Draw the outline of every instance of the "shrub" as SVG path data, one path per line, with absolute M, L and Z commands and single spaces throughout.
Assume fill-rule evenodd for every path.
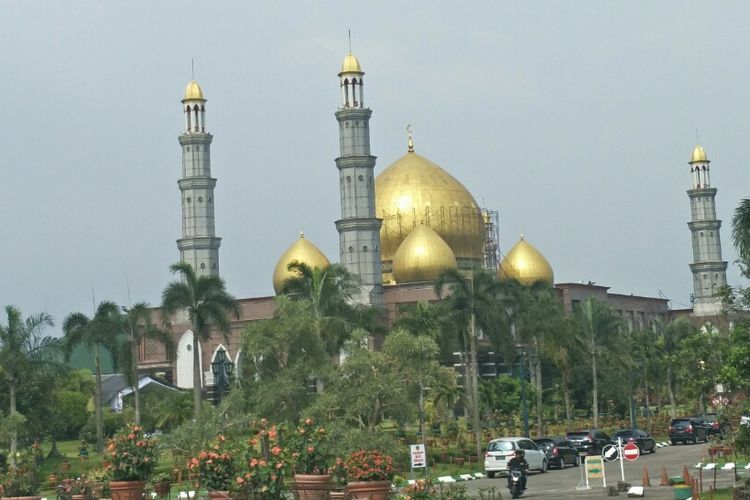
M 189 470 L 197 475 L 200 485 L 204 487 L 208 490 L 219 491 L 225 491 L 231 488 L 235 479 L 236 467 L 233 455 L 227 448 L 226 439 L 220 435 L 212 445 L 206 450 L 201 451 L 197 457 L 191 458 L 188 464 Z
M 152 439 L 145 436 L 142 427 L 129 423 L 126 428 L 119 432 L 109 441 L 106 451 L 109 456 L 110 463 L 107 469 L 115 481 L 138 481 L 148 479 L 156 465 L 155 443 Z

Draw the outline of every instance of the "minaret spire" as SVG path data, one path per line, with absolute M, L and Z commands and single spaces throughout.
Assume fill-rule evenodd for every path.
M 341 104 L 335 115 L 339 124 L 340 144 L 340 155 L 335 161 L 339 171 L 341 202 L 341 218 L 335 223 L 340 236 L 340 263 L 359 278 L 361 291 L 356 301 L 363 304 L 383 305 L 382 275 L 380 245 L 380 231 L 382 220 L 376 217 L 375 203 L 374 170 L 376 158 L 370 154 L 369 121 L 372 111 L 364 106 L 363 89 L 363 72 L 358 60 L 350 52 L 345 58 L 339 74 L 341 90 Z
M 214 198 L 214 188 L 217 180 L 211 177 L 210 146 L 213 136 L 206 131 L 206 100 L 202 90 L 194 78 L 187 86 L 182 103 L 185 116 L 185 131 L 178 137 L 182 150 L 182 178 L 178 181 L 182 203 L 182 238 L 176 241 L 180 252 L 180 260 L 191 264 L 197 275 L 219 275 L 219 250 L 221 239 L 215 236 Z
M 715 198 L 717 190 L 710 183 L 710 162 L 703 148 L 698 144 L 694 149 L 689 163 L 690 167 L 692 186 L 687 192 L 690 200 L 692 219 L 688 224 L 692 234 L 693 262 L 690 266 L 693 275 L 694 287 L 694 300 L 693 315 L 698 316 L 714 316 L 721 314 L 722 302 L 718 295 L 720 289 L 726 285 L 726 274 L 727 262 L 722 260 L 720 233 L 721 221 L 716 219 Z

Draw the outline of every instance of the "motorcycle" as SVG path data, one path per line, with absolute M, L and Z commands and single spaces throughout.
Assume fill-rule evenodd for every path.
M 518 498 L 522 495 L 523 491 L 522 486 L 522 481 L 523 471 L 520 469 L 511 469 L 509 472 L 509 488 L 511 496 L 514 499 Z

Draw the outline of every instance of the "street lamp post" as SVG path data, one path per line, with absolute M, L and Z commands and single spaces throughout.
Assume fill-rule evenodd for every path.
M 214 384 L 218 391 L 217 403 L 220 403 L 223 398 L 224 392 L 228 389 L 229 383 L 229 377 L 231 376 L 233 369 L 233 363 L 228 359 L 226 350 L 221 346 L 216 352 L 214 361 L 211 362 L 211 367 L 214 378 Z
M 525 378 L 526 378 L 524 366 L 526 360 L 525 355 L 524 345 L 520 344 L 517 346 L 519 349 L 519 360 L 521 401 L 523 425 L 523 436 L 529 438 L 529 417 L 526 384 Z

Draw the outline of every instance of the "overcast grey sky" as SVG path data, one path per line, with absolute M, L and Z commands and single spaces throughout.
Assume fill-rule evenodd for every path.
M 687 162 L 696 141 L 696 129 L 710 159 L 730 283 L 739 283 L 728 223 L 739 200 L 748 195 L 748 130 L 750 75 L 750 2 L 631 1 L 569 2 L 176 2 L 172 1 L 86 2 L 3 1 L 0 5 L 0 196 L 2 227 L 0 305 L 15 304 L 26 314 L 50 311 L 60 325 L 70 311 L 92 312 L 92 299 L 158 303 L 172 263 L 180 258 L 175 241 L 180 235 L 180 148 L 176 139 L 184 124 L 180 102 L 195 58 L 196 77 L 207 96 L 207 124 L 214 137 L 212 149 L 217 235 L 223 238 L 219 262 L 230 291 L 238 297 L 270 295 L 275 262 L 302 230 L 333 261 L 338 261 L 338 235 L 333 224 L 340 214 L 337 171 L 338 127 L 333 115 L 339 102 L 338 72 L 352 31 L 352 48 L 366 72 L 366 104 L 372 109 L 371 136 L 377 174 L 406 152 L 405 125 L 413 124 L 416 150 L 459 178 L 481 205 L 500 211 L 501 250 L 509 251 L 521 233 L 549 259 L 558 282 L 592 280 L 617 292 L 657 296 L 660 289 L 678 308 L 687 305 L 692 291 Z

